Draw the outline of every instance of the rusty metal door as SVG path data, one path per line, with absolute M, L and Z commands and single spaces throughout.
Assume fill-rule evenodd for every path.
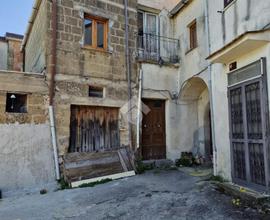
M 159 100 L 154 100 L 144 99 L 143 102 L 146 105 L 150 108 L 150 112 L 146 115 L 144 115 L 142 125 L 142 156 L 144 160 L 159 159 L 165 159 L 166 157 L 166 146 L 165 123 L 165 101 Z
M 268 133 L 267 129 L 268 123 L 267 91 L 266 86 L 265 79 L 263 75 L 263 65 L 261 65 L 260 74 L 252 79 L 244 81 L 230 87 L 228 91 L 230 118 L 230 134 L 231 144 L 232 166 L 232 172 L 235 183 L 237 182 L 258 188 L 268 188 L 269 181 L 268 166 L 268 147 Z
M 79 106 L 71 106 L 71 111 L 70 134 L 70 143 L 69 152 L 94 152 L 105 151 L 113 149 L 116 149 L 120 147 L 120 141 L 119 132 L 118 117 L 119 113 L 117 108 L 101 107 Z

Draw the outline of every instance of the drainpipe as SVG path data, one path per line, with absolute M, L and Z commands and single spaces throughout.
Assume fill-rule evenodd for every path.
M 214 101 L 213 86 L 212 69 L 212 65 L 208 60 L 208 75 L 210 76 L 209 89 L 210 96 L 210 100 L 211 112 L 210 110 L 211 116 L 211 126 L 213 150 L 213 166 L 214 174 L 216 177 L 217 173 L 217 150 L 216 146 L 215 129 L 214 110 Z M 205 5 L 205 19 L 206 33 L 206 37 L 208 49 L 208 55 L 210 55 L 211 51 L 210 33 L 209 24 L 208 2 L 208 0 L 206 0 L 204 1 Z
M 131 123 L 132 115 L 131 108 L 132 110 L 131 101 L 131 82 L 130 69 L 130 65 L 129 46 L 129 30 L 128 11 L 128 0 L 124 0 L 125 14 L 125 47 L 126 65 L 126 72 L 128 84 L 128 124 L 128 138 L 129 146 L 133 151 L 132 140 L 132 132 Z
M 51 46 L 51 64 L 50 69 L 51 75 L 49 89 L 49 110 L 50 124 L 52 141 L 54 156 L 55 167 L 56 175 L 56 179 L 59 180 L 60 178 L 59 163 L 57 147 L 56 133 L 55 124 L 54 112 L 53 103 L 54 105 L 55 85 L 56 65 L 56 56 L 57 26 L 57 0 L 52 0 L 52 25 Z
M 140 146 L 140 128 L 141 124 L 142 108 L 142 100 L 141 102 L 142 94 L 142 84 L 143 72 L 142 68 L 140 68 L 139 81 L 139 88 L 138 101 L 137 118 L 137 140 L 136 142 L 137 150 Z

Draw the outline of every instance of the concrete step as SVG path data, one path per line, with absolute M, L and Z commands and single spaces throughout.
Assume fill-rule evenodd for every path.
M 243 203 L 248 205 L 254 208 L 257 208 L 262 209 L 267 212 L 270 212 L 270 195 L 249 189 L 249 188 L 244 187 L 228 182 L 219 182 L 213 181 L 214 185 L 216 185 L 219 191 L 220 191 L 235 198 L 239 198 Z
M 155 168 L 164 169 L 169 168 L 173 166 L 174 166 L 174 162 L 171 160 L 166 159 L 163 159 L 159 160 L 145 160 L 141 162 L 146 166 L 151 168 Z

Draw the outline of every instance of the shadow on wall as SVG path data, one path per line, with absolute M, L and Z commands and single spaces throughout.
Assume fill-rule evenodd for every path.
M 192 141 L 187 145 L 192 146 L 192 152 L 195 156 L 199 157 L 203 157 L 206 162 L 211 161 L 212 155 L 212 141 L 211 128 L 210 105 L 208 88 L 204 80 L 198 77 L 192 77 L 184 84 L 180 98 L 180 100 L 188 103 L 192 103 L 195 105 L 185 105 L 189 108 L 188 113 L 189 121 L 193 122 L 193 127 L 186 126 L 190 130 L 185 132 L 188 133 L 192 132 L 193 136 L 189 137 Z

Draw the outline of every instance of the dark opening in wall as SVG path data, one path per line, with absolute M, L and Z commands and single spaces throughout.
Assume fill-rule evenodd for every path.
M 6 103 L 6 112 L 15 113 L 27 113 L 27 96 L 26 94 L 8 93 L 7 92 Z
M 230 3 L 234 1 L 235 0 L 224 0 L 224 8 L 228 6 Z
M 103 93 L 104 89 L 102 87 L 90 86 L 89 87 L 89 97 L 102 98 L 104 97 L 104 93 L 103 95 L 104 91 Z

